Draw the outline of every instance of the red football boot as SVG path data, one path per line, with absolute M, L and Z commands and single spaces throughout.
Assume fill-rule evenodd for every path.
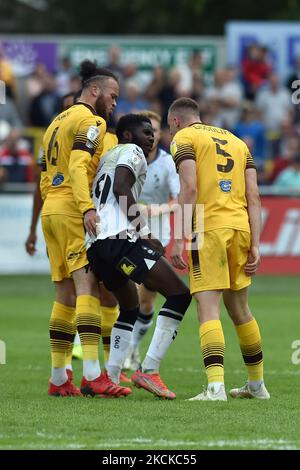
M 176 399 L 176 394 L 168 389 L 160 377 L 159 373 L 144 373 L 140 370 L 137 370 L 131 377 L 132 384 L 138 388 L 143 388 L 148 391 L 161 398 L 170 399 Z
M 85 377 L 82 378 L 81 385 L 80 389 L 82 394 L 86 396 L 93 396 L 91 397 L 97 396 L 105 398 L 112 397 L 118 398 L 123 396 L 125 397 L 129 395 L 132 391 L 131 389 L 126 387 L 122 387 L 112 381 L 108 375 L 106 371 L 105 371 L 97 378 L 89 382 Z
M 121 383 L 131 383 L 131 380 L 124 371 L 121 371 L 119 380 L 120 380 Z
M 61 396 L 65 397 L 66 396 L 82 396 L 82 395 L 79 389 L 71 382 L 69 378 L 68 379 L 63 385 L 57 386 L 55 385 L 49 381 L 48 395 L 51 396 L 57 396 L 55 397 Z

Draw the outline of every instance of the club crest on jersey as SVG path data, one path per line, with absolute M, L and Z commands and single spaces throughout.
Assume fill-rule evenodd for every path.
M 221 180 L 219 183 L 220 188 L 223 192 L 227 192 L 226 193 L 231 191 L 232 181 L 230 180 Z
M 99 136 L 100 132 L 99 128 L 95 126 L 90 126 L 87 132 L 87 138 L 90 142 L 94 142 L 97 138 Z
M 53 178 L 52 182 L 52 186 L 58 186 L 62 184 L 64 180 L 64 177 L 62 173 L 57 173 Z

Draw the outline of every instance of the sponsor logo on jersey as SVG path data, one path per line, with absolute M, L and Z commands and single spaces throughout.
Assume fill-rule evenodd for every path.
M 129 277 L 133 272 L 136 268 L 136 265 L 131 262 L 128 258 L 124 257 L 120 262 L 118 265 L 118 269 L 122 271 L 125 275 Z
M 151 255 L 155 255 L 156 252 L 154 250 L 150 249 L 147 247 L 143 245 L 142 246 L 142 250 L 146 251 L 147 254 Z
M 53 178 L 52 182 L 52 186 L 58 186 L 62 184 L 64 180 L 64 177 L 62 173 L 57 173 Z
M 90 126 L 87 132 L 87 138 L 90 142 L 94 142 L 96 140 L 100 133 L 100 131 L 97 126 Z
M 220 188 L 223 192 L 227 192 L 226 193 L 231 191 L 232 181 L 230 180 L 221 180 L 219 183 Z

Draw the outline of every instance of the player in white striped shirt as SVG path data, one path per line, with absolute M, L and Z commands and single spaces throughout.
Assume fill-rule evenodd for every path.
M 169 244 L 171 236 L 170 219 L 170 213 L 176 209 L 177 198 L 180 188 L 179 179 L 172 156 L 158 146 L 161 136 L 161 119 L 159 115 L 152 111 L 143 111 L 139 113 L 148 117 L 151 121 L 154 132 L 154 141 L 152 149 L 147 159 L 148 168 L 146 178 L 141 195 L 138 202 L 143 206 L 143 214 L 148 216 L 148 224 L 153 235 L 160 240 L 164 248 Z M 152 324 L 153 319 L 156 295 L 157 293 L 146 289 L 144 285 L 140 285 L 139 289 L 140 311 L 134 327 L 130 352 L 124 364 L 125 369 L 136 370 L 140 365 L 139 345 Z

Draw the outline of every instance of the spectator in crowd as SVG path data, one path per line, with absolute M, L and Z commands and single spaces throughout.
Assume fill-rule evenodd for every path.
M 82 87 L 82 83 L 80 78 L 79 75 L 73 75 L 70 80 L 70 84 L 69 93 L 75 93 L 75 94 L 80 92 Z
M 300 154 L 300 138 L 296 135 L 292 135 L 294 136 L 287 137 L 283 149 L 283 153 L 275 158 L 267 181 L 271 184 L 275 181 L 280 174 L 291 165 L 291 163 L 297 154 Z
M 6 181 L 7 179 L 7 172 L 5 168 L 6 167 L 1 166 L 1 162 L 0 165 L 0 185 Z
M 127 80 L 125 92 L 125 97 L 119 99 L 118 104 L 116 110 L 116 118 L 117 120 L 122 116 L 129 113 L 136 113 L 141 110 L 149 108 L 149 103 L 142 97 L 139 86 L 137 82 L 133 80 Z
M 70 92 L 70 83 L 71 79 L 74 75 L 74 71 L 69 57 L 64 57 L 61 61 L 60 67 L 58 71 L 56 76 L 57 90 L 59 96 L 62 96 Z
M 43 63 L 37 63 L 34 70 L 31 75 L 27 78 L 26 83 L 26 89 L 28 96 L 31 100 L 33 99 L 41 93 L 43 88 L 43 82 L 48 73 L 46 67 Z
M 294 81 L 300 81 L 300 56 L 297 56 L 295 59 L 294 64 L 294 68 L 292 72 L 289 76 L 286 83 L 287 85 L 288 90 L 292 93 L 293 93 L 296 87 L 294 86 L 293 85 Z M 299 83 L 298 85 L 297 89 L 299 87 Z
M 240 113 L 240 107 L 242 99 L 242 90 L 241 86 L 237 80 L 235 67 L 228 66 L 227 68 L 217 70 L 215 76 L 215 81 L 214 86 L 210 87 L 206 90 L 205 97 L 207 101 L 213 100 L 218 102 L 220 106 L 219 114 L 221 127 L 224 127 L 230 130 L 234 128 L 239 119 Z
M 22 123 L 15 105 L 12 99 L 8 97 L 6 99 L 6 103 L 4 104 L 0 104 L 0 122 L 4 122 L 8 124 L 9 126 L 10 127 L 20 129 L 23 127 Z
M 300 154 L 296 154 L 291 161 L 291 166 L 282 171 L 279 175 L 274 182 L 274 185 L 281 188 L 290 189 L 299 191 L 300 185 Z
M 191 54 L 187 63 L 183 62 L 178 66 L 178 70 L 180 78 L 178 85 L 178 92 L 179 96 L 190 96 L 198 99 L 202 92 L 202 65 L 203 67 L 202 58 L 202 53 L 198 50 L 194 50 Z
M 272 157 L 278 154 L 278 148 L 280 140 L 281 131 L 281 127 L 286 118 L 292 113 L 292 104 L 290 95 L 286 88 L 281 84 L 279 76 L 273 72 L 270 76 L 268 86 L 266 89 L 260 91 L 256 99 L 256 105 L 262 114 L 262 119 L 268 134 L 267 137 L 270 142 L 270 151 Z
M 246 52 L 246 56 L 241 65 L 242 77 L 243 82 L 245 87 L 245 97 L 250 100 L 254 100 L 258 91 L 259 91 L 266 82 L 272 70 L 272 68 L 268 60 L 268 52 L 267 48 L 263 47 L 258 44 L 253 44 L 249 46 Z
M 27 143 L 22 138 L 21 140 L 19 130 L 13 129 L 4 143 L 0 148 L 0 166 L 6 170 L 5 180 L 8 182 L 18 183 L 22 182 L 33 182 L 33 160 L 31 152 L 29 151 Z
M 9 61 L 6 59 L 3 45 L 0 42 L 0 80 L 4 81 L 6 88 L 6 95 L 11 98 L 14 99 L 16 98 L 16 82 L 14 73 L 11 65 Z
M 108 63 L 104 66 L 113 72 L 116 75 L 120 82 L 121 82 L 124 76 L 124 70 L 120 60 L 121 55 L 121 51 L 119 47 L 115 44 L 113 44 L 108 50 Z
M 162 123 L 163 127 L 167 127 L 167 112 L 172 102 L 178 97 L 177 90 L 177 85 L 180 78 L 177 72 L 177 69 L 173 69 L 169 75 L 164 67 L 160 66 L 156 66 L 153 70 L 152 78 L 150 82 L 145 91 L 145 96 L 148 101 L 155 104 L 155 111 L 162 116 Z
M 213 98 L 209 100 L 207 100 L 202 102 L 201 110 L 201 114 L 203 117 L 203 121 L 206 125 L 210 125 L 214 127 L 222 127 L 224 123 L 223 124 L 222 116 L 220 111 L 221 107 L 220 101 L 217 99 L 213 99 Z
M 265 129 L 263 123 L 258 119 L 256 110 L 253 104 L 249 101 L 245 101 L 242 106 L 242 113 L 240 121 L 237 124 L 233 131 L 235 135 L 244 141 L 252 141 L 251 148 L 251 152 L 254 158 L 257 169 L 264 169 L 265 165 L 266 155 L 266 146 Z
M 59 113 L 60 107 L 60 99 L 58 94 L 56 90 L 56 82 L 54 76 L 48 73 L 43 80 L 43 88 L 40 94 L 34 98 L 31 104 L 30 109 L 30 117 L 31 125 L 38 127 L 47 127 L 55 115 Z
M 287 85 L 288 90 L 291 94 L 291 100 L 293 105 L 294 117 L 294 122 L 298 125 L 300 125 L 300 54 L 299 56 L 295 58 L 295 62 L 294 69 L 290 76 L 288 78 L 286 83 Z

